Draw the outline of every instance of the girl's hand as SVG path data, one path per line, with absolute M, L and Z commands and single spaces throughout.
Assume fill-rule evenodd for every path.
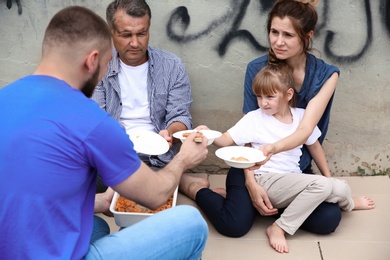
M 211 130 L 205 125 L 199 125 L 201 126 L 197 126 L 194 130 L 198 130 L 196 131 L 203 130 Z
M 261 185 L 256 184 L 258 185 L 253 185 L 247 186 L 248 191 L 250 195 L 252 202 L 253 205 L 262 216 L 269 216 L 274 215 L 278 213 L 278 210 L 275 208 L 273 208 L 272 204 L 269 199 L 268 196 L 264 190 Z
M 265 216 L 269 216 L 274 215 L 278 213 L 277 209 L 273 208 L 272 204 L 269 199 L 268 196 L 263 188 L 255 181 L 254 177 L 253 172 L 247 169 L 244 169 L 244 172 L 246 180 L 246 186 L 247 188 L 252 201 L 253 206 L 254 206 L 261 215 Z

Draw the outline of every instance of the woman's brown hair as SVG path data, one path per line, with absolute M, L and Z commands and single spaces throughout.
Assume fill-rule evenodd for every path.
M 303 52 L 311 51 L 312 46 L 312 39 L 309 35 L 310 32 L 314 30 L 318 20 L 318 16 L 317 12 L 314 7 L 319 1 L 289 0 L 278 0 L 274 5 L 270 12 L 268 16 L 267 25 L 267 31 L 269 36 L 271 29 L 271 25 L 273 18 L 278 17 L 282 19 L 288 17 L 290 20 L 302 43 L 303 47 Z M 276 64 L 280 62 L 276 57 L 271 48 L 269 48 L 269 64 Z

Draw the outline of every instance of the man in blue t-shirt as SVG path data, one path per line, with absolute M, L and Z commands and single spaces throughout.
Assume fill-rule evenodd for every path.
M 161 258 L 161 251 L 166 258 L 198 259 L 205 245 L 207 237 L 207 225 L 197 210 L 188 206 L 178 206 L 163 212 L 113 235 L 107 236 L 90 243 L 93 226 L 94 203 L 97 171 L 101 174 L 103 182 L 121 194 L 150 208 L 156 208 L 166 202 L 178 185 L 182 172 L 200 163 L 207 155 L 207 140 L 200 143 L 193 142 L 195 133 L 188 138 L 175 158 L 162 170 L 154 172 L 139 159 L 127 134 L 119 124 L 90 99 L 95 86 L 101 79 L 111 58 L 111 40 L 109 28 L 101 17 L 84 7 L 74 6 L 59 11 L 51 20 L 45 32 L 42 49 L 42 60 L 35 72 L 0 89 L 0 115 L 1 119 L 0 136 L 0 195 L 2 202 L 0 209 L 0 250 L 3 259 L 92 259 L 96 258 L 119 259 Z M 145 236 L 149 239 L 138 239 Z

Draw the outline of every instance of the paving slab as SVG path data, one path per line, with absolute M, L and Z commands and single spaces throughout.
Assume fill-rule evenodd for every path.
M 290 250 L 289 254 L 280 254 L 274 251 L 269 245 L 265 230 L 274 221 L 273 217 L 263 217 L 259 215 L 249 233 L 240 238 L 229 238 L 218 233 L 210 223 L 207 218 L 203 215 L 209 225 L 209 237 L 201 260 L 233 260 L 242 259 L 249 260 L 253 259 L 314 260 L 390 260 L 390 181 L 389 176 L 380 176 L 368 177 L 341 177 L 350 184 L 353 195 L 366 195 L 372 197 L 375 201 L 377 207 L 373 210 L 367 210 L 347 212 L 342 212 L 343 216 L 339 226 L 334 233 L 327 235 L 318 235 L 300 230 L 293 236 L 287 236 Z M 211 188 L 224 187 L 226 175 L 194 174 L 200 177 L 208 178 L 211 184 Z M 194 201 L 179 193 L 177 203 L 179 205 L 185 204 L 194 206 L 198 208 Z M 119 229 L 115 224 L 114 219 L 101 215 L 109 222 L 112 233 Z
M 361 242 L 357 242 L 349 241 L 350 242 L 342 241 L 328 241 L 324 242 L 321 242 L 321 246 L 324 260 L 386 260 L 390 259 L 390 242 L 369 242 L 365 241 Z
M 219 234 L 214 234 L 215 230 L 211 229 L 209 239 L 202 258 L 204 260 L 254 259 L 291 259 L 295 260 L 308 259 L 335 260 L 366 260 L 377 259 L 383 260 L 390 259 L 390 199 L 389 195 L 390 191 L 390 180 L 388 176 L 378 176 L 368 177 L 342 177 L 350 184 L 353 195 L 366 195 L 372 197 L 376 203 L 376 208 L 373 210 L 367 210 L 348 212 L 342 212 L 343 216 L 339 226 L 334 233 L 327 235 L 318 235 L 300 230 L 293 236 L 287 236 L 290 250 L 289 254 L 280 254 L 274 251 L 268 244 L 267 236 L 265 234 L 266 227 L 273 222 L 273 218 L 259 216 L 251 230 L 247 235 L 241 238 L 235 239 L 224 237 Z M 209 180 L 212 188 L 219 187 L 224 187 L 225 180 L 225 176 L 221 175 L 210 175 Z

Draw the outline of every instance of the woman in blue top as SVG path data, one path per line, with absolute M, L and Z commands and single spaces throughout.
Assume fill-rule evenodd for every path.
M 322 133 L 319 142 L 323 141 L 327 131 L 330 114 L 330 110 L 340 71 L 337 67 L 330 65 L 310 54 L 312 39 L 318 16 L 314 7 L 319 1 L 278 0 L 268 15 L 267 27 L 270 46 L 268 54 L 254 60 L 248 64 L 245 78 L 244 101 L 243 113 L 258 109 L 257 99 L 252 90 L 252 81 L 256 74 L 269 63 L 274 64 L 285 62 L 293 68 L 294 86 L 298 107 L 307 109 L 297 130 L 291 135 L 275 143 L 264 146 L 263 151 L 269 159 L 272 155 L 304 144 L 317 124 Z M 220 189 L 210 190 L 208 180 L 182 175 L 180 190 L 188 196 L 196 201 L 219 232 L 227 236 L 238 237 L 245 235 L 250 229 L 258 211 L 261 215 L 268 216 L 277 214 L 283 210 L 273 208 L 264 190 L 256 183 L 253 175 L 245 176 L 241 169 L 231 168 L 228 173 L 226 181 L 226 191 Z M 337 227 L 341 219 L 341 213 L 337 204 L 322 203 L 308 218 L 300 228 L 314 233 L 325 234 L 333 232 Z M 304 173 L 312 173 L 311 166 L 311 158 L 305 147 L 299 164 Z

